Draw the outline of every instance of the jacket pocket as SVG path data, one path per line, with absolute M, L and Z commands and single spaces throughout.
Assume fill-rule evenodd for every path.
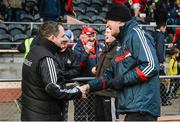
M 133 89 L 131 88 L 124 88 L 126 89 L 122 91 L 124 92 L 121 92 L 120 96 L 119 94 L 119 99 L 118 100 L 120 101 L 119 104 L 118 104 L 121 109 L 128 109 L 130 105 L 131 107 L 133 104 L 134 98 Z

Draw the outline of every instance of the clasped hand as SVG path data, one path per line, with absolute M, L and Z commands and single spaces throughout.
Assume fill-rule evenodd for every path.
M 89 91 L 90 88 L 88 84 L 86 84 L 82 86 L 78 86 L 78 87 L 82 93 L 82 98 L 84 99 L 88 97 L 86 96 Z

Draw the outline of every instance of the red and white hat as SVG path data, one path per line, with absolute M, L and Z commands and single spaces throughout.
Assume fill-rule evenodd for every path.
M 91 27 L 86 26 L 82 28 L 82 32 L 80 33 L 90 35 L 95 33 L 96 31 Z
M 140 9 L 140 0 L 133 0 L 133 3 L 132 8 L 135 9 Z

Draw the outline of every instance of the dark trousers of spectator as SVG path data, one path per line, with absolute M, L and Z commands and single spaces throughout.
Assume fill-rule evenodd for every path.
M 172 97 L 175 97 L 178 90 L 180 86 L 180 82 L 179 79 L 173 79 L 172 81 L 174 84 L 174 88 L 172 90 Z
M 157 121 L 157 117 L 155 117 L 148 113 L 145 113 L 135 112 L 133 113 L 127 113 L 125 117 L 124 121 Z
M 169 105 L 171 104 L 167 102 L 170 100 L 170 91 L 171 93 L 170 87 L 168 91 L 167 90 L 166 86 L 162 83 L 160 83 L 160 91 L 161 103 L 164 107 L 164 105 Z
M 95 95 L 90 93 L 90 94 L 87 95 L 87 99 L 78 99 L 74 100 L 74 121 L 94 121 L 95 119 L 95 109 L 94 107 Z
M 7 11 L 7 16 L 6 21 L 10 22 L 15 21 L 16 22 L 20 22 L 20 18 L 21 12 L 19 8 L 8 8 Z
M 95 120 L 98 121 L 112 121 L 112 114 L 116 114 L 114 113 L 112 113 L 111 106 L 111 97 L 103 96 L 96 95 L 95 98 Z

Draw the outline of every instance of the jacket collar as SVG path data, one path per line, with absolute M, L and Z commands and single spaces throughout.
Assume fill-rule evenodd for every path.
M 105 47 L 103 51 L 105 52 L 109 52 L 113 47 L 117 45 L 117 41 L 115 40 L 110 44 L 105 43 Z
M 60 48 L 54 43 L 51 41 L 47 39 L 42 39 L 42 42 L 41 40 L 40 45 L 44 46 L 44 47 L 52 53 L 54 54 L 55 53 L 59 52 Z
M 122 38 L 126 36 L 130 30 L 131 30 L 136 26 L 138 26 L 138 23 L 135 17 L 131 19 L 132 20 L 127 21 L 123 27 L 120 27 L 120 32 L 118 36 L 117 37 L 118 40 L 122 43 L 121 41 L 123 41 Z

